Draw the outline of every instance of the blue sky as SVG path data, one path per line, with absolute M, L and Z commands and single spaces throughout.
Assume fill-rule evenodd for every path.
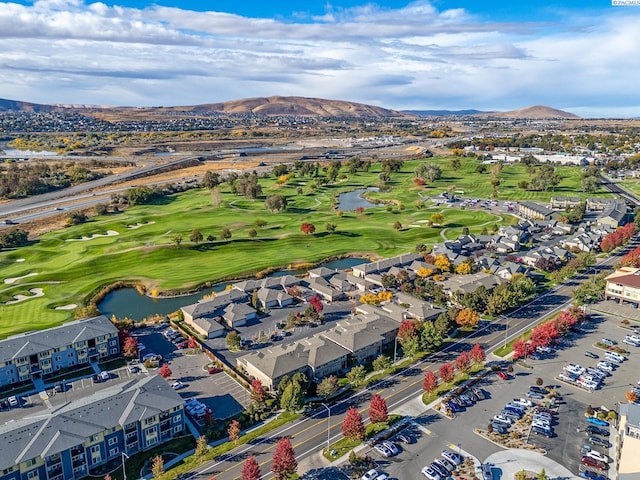
M 611 0 L 556 1 L 352 0 L 263 1 L 131 0 L 97 2 L 88 0 L 52 0 L 0 2 L 0 97 L 42 103 L 122 105 L 189 105 L 260 96 L 293 95 L 349 100 L 399 109 L 459 109 L 508 110 L 541 103 L 591 117 L 640 116 L 640 99 L 635 82 L 640 70 L 640 8 L 611 6 Z

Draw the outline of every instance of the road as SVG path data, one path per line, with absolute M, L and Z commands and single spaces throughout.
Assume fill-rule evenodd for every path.
M 322 406 L 312 414 L 280 428 L 246 445 L 240 446 L 228 454 L 202 466 L 186 478 L 193 479 L 209 478 L 214 474 L 218 480 L 228 480 L 240 478 L 243 461 L 252 453 L 259 462 L 264 479 L 273 478 L 270 468 L 272 454 L 276 443 L 283 436 L 290 436 L 298 462 L 326 448 L 328 439 L 331 444 L 342 437 L 341 424 L 348 406 L 355 405 L 367 419 L 368 402 L 373 393 L 378 393 L 384 397 L 390 411 L 422 394 L 422 380 L 426 371 L 436 371 L 441 363 L 452 360 L 460 351 L 470 349 L 473 344 L 480 343 L 488 353 L 524 332 L 541 319 L 568 307 L 572 302 L 572 292 L 578 284 L 587 279 L 589 274 L 606 270 L 619 261 L 619 256 L 625 253 L 626 249 L 602 261 L 589 272 L 575 276 L 569 281 L 536 298 L 531 302 L 510 313 L 483 325 L 470 337 L 463 339 L 399 372 L 376 383 L 331 406 L 331 416 L 327 419 L 327 410 Z M 639 243 L 636 238 L 628 248 L 633 248 Z

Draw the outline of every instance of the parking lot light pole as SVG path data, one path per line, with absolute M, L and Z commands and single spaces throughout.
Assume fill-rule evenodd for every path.
M 65 398 L 65 404 L 67 401 L 67 390 L 66 379 L 63 379 L 62 382 L 62 387 L 64 392 Z
M 504 344 L 504 348 L 506 348 L 508 335 L 509 322 L 509 318 L 510 317 L 506 316 L 506 324 L 505 335 Z
M 326 404 L 321 402 L 321 406 L 322 405 L 327 409 L 328 415 L 327 419 L 328 424 L 327 429 L 327 453 L 329 453 L 330 441 L 330 425 L 331 427 L 330 420 L 331 414 L 330 407 Z

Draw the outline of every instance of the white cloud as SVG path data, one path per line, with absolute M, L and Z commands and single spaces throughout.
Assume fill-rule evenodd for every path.
M 147 105 L 183 105 L 269 95 L 302 95 L 368 102 L 399 109 L 444 108 L 506 109 L 546 103 L 559 108 L 619 112 L 640 114 L 639 99 L 634 79 L 640 70 L 640 12 L 611 10 L 594 19 L 576 16 L 549 23 L 518 22 L 502 23 L 482 21 L 462 9 L 440 11 L 431 3 L 419 0 L 399 9 L 382 8 L 371 3 L 348 9 L 327 8 L 325 16 L 311 18 L 301 14 L 289 20 L 251 18 L 220 12 L 198 12 L 158 6 L 136 9 L 72 0 L 40 0 L 30 7 L 0 2 L 0 81 L 6 98 L 48 103 L 79 103 Z

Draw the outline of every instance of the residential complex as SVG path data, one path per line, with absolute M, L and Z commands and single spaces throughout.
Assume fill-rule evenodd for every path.
M 151 448 L 183 434 L 184 426 L 183 400 L 158 374 L 139 379 L 102 390 L 88 397 L 64 405 L 58 409 L 46 411 L 0 425 L 0 480 L 69 480 L 91 475 L 95 468 L 108 462 L 121 460 L 123 454 L 128 456 Z
M 45 330 L 17 335 L 0 341 L 0 387 L 29 381 L 40 378 L 44 379 L 60 371 L 77 366 L 87 365 L 91 362 L 119 355 L 120 350 L 118 336 L 118 330 L 112 322 L 104 316 L 99 316 L 64 324 L 58 327 Z

